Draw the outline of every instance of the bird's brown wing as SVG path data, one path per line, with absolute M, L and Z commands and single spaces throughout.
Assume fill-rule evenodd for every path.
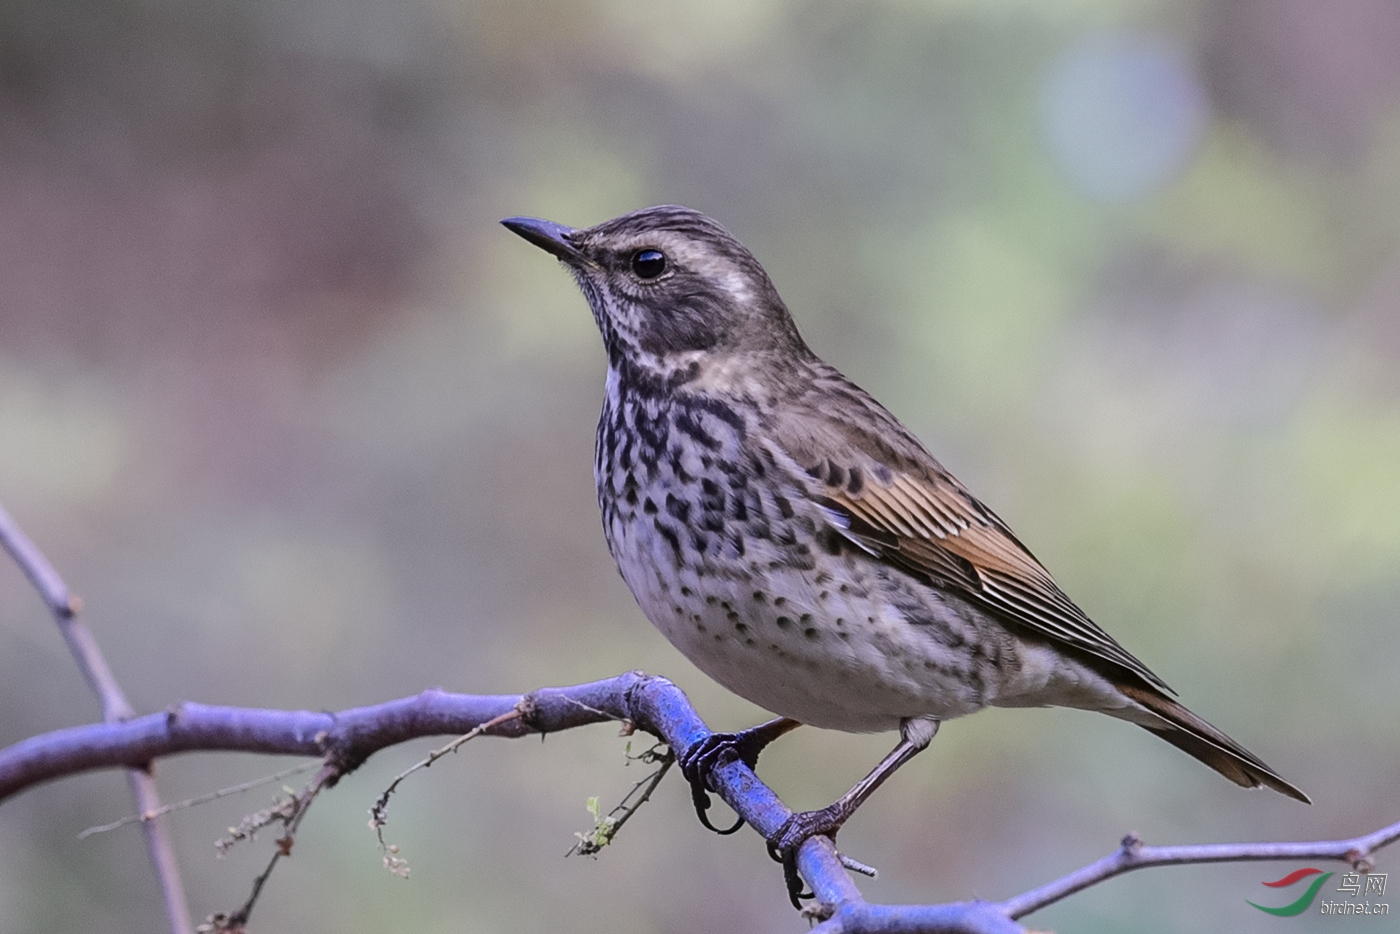
M 820 376 L 813 392 L 773 418 L 768 439 L 776 458 L 784 458 L 800 471 L 809 494 L 846 538 L 878 560 L 936 582 L 1054 644 L 1075 649 L 1118 669 L 1111 679 L 1125 695 L 1161 718 L 1161 723 L 1145 727 L 1244 787 L 1265 785 L 1305 803 L 1309 798 L 1229 737 L 1172 699 L 1167 685 L 1086 616 L 1057 586 L 1046 570 L 1016 538 L 1007 525 L 946 471 L 899 422 L 875 401 L 833 370 Z
M 1053 643 L 1069 646 L 1132 672 L 1155 689 L 1172 692 L 1164 682 L 1095 623 L 1067 597 L 1036 558 L 1015 537 L 1006 524 L 947 472 L 898 421 L 865 393 L 841 379 L 842 386 L 825 386 L 823 408 L 798 406 L 774 420 L 775 446 L 807 474 L 810 493 L 844 535 L 874 556 L 914 574 L 931 578 Z

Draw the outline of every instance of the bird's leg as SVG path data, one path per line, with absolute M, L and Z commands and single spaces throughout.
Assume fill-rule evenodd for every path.
M 801 725 L 798 721 L 787 718 L 778 718 L 743 731 L 735 733 L 713 733 L 689 747 L 677 757 L 683 774 L 691 786 L 693 802 L 700 822 L 708 829 L 723 835 L 732 834 L 744 825 L 742 816 L 732 827 L 722 830 L 713 826 L 706 813 L 711 804 L 708 792 L 708 778 L 713 769 L 729 761 L 741 761 L 753 769 L 762 750 L 773 741 Z
M 797 870 L 797 854 L 802 844 L 813 835 L 824 834 L 834 839 L 837 832 L 871 794 L 901 766 L 927 747 L 938 730 L 939 720 L 926 718 L 909 718 L 901 722 L 901 739 L 894 749 L 864 778 L 828 807 L 820 810 L 794 813 L 767 842 L 770 856 L 783 864 L 785 881 L 792 904 L 800 909 L 799 899 L 813 896 L 803 892 L 803 884 Z

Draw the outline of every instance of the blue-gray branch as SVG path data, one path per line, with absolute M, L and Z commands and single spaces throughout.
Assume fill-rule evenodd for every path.
M 604 721 L 625 721 L 660 738 L 679 754 L 711 733 L 681 690 L 665 678 L 632 672 L 610 679 L 562 688 L 546 688 L 523 695 L 465 695 L 430 689 L 416 696 L 333 713 L 242 708 L 185 703 L 168 711 L 119 722 L 74 727 L 29 738 L 0 751 L 0 801 L 40 783 L 94 769 L 141 766 L 159 758 L 185 752 L 235 751 L 324 757 L 341 776 L 353 770 L 376 751 L 418 737 L 462 734 L 514 710 L 518 715 L 486 729 L 486 735 L 513 737 L 548 733 Z M 1218 845 L 1209 847 L 1144 847 L 1130 837 L 1119 851 L 1056 882 L 1001 903 L 969 902 L 934 905 L 874 905 L 865 901 L 847 873 L 830 838 L 814 837 L 802 845 L 798 867 L 816 895 L 815 915 L 824 921 L 813 931 L 822 934 L 1025 934 L 1015 919 L 1115 874 L 1152 865 L 1278 858 L 1344 860 L 1360 866 L 1376 850 L 1400 838 L 1399 824 L 1358 839 L 1315 843 Z M 723 799 L 765 838 L 773 836 L 793 812 L 742 761 L 729 761 L 713 770 L 710 780 Z

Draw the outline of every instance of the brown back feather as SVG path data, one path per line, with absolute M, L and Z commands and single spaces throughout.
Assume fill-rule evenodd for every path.
M 1162 692 L 1172 689 L 1078 608 L 1003 521 L 978 500 L 929 453 L 886 409 L 836 371 L 818 363 L 820 376 L 814 381 L 812 404 L 786 406 L 772 426 L 779 449 L 822 486 L 814 495 L 844 527 L 849 537 L 876 556 L 917 575 L 931 576 L 974 602 L 1056 644 L 1078 650 L 1128 672 Z

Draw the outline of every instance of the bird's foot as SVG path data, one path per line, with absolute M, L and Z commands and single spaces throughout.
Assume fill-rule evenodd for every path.
M 686 749 L 678 758 L 678 763 L 684 776 L 691 786 L 692 798 L 698 818 L 707 829 L 722 835 L 734 834 L 745 824 L 741 816 L 734 825 L 726 829 L 715 828 L 706 814 L 711 805 L 708 780 L 712 770 L 733 761 L 741 761 L 753 769 L 762 750 L 790 727 L 785 726 L 783 721 L 773 721 L 734 734 L 726 732 L 712 733 Z
M 782 864 L 788 893 L 794 908 L 801 909 L 800 900 L 814 897 L 814 893 L 804 890 L 804 884 L 797 867 L 797 855 L 804 842 L 813 836 L 825 835 L 834 840 L 837 832 L 850 816 L 850 811 L 839 802 L 820 810 L 794 813 L 767 842 L 769 856 Z

